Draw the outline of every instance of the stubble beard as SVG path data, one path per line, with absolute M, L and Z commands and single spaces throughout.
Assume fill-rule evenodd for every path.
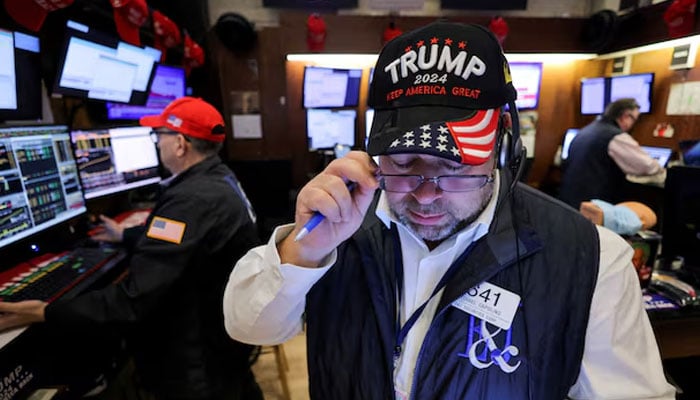
M 466 201 L 474 201 L 478 200 L 478 204 L 464 208 L 459 208 L 442 199 L 438 199 L 434 202 L 426 205 L 419 204 L 413 197 L 407 196 L 405 201 L 398 202 L 397 204 L 390 204 L 390 209 L 400 222 L 410 230 L 417 236 L 428 242 L 441 242 L 472 223 L 478 218 L 487 206 L 493 194 L 493 184 L 489 184 L 474 192 L 474 197 Z M 428 226 L 417 224 L 412 221 L 407 214 L 412 211 L 422 214 L 431 214 L 444 213 L 448 220 L 440 225 Z

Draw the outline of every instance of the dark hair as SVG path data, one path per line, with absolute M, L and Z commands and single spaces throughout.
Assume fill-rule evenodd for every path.
M 603 116 L 611 120 L 615 120 L 622 116 L 626 111 L 631 110 L 635 110 L 640 108 L 640 106 L 634 98 L 621 98 L 610 103 L 605 109 Z
M 219 153 L 223 146 L 223 142 L 216 142 L 195 138 L 187 135 L 187 138 L 191 143 L 194 150 L 203 155 L 208 157 Z

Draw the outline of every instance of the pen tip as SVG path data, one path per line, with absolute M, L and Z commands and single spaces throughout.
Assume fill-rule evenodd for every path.
M 294 240 L 295 242 L 299 241 L 305 237 L 309 232 L 307 229 L 308 228 L 302 228 L 299 233 L 295 236 Z

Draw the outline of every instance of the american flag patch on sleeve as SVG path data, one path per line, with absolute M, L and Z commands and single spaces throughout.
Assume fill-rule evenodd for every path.
M 150 238 L 157 239 L 177 244 L 180 244 L 186 227 L 186 224 L 182 222 L 160 217 L 154 217 L 147 231 L 146 236 Z

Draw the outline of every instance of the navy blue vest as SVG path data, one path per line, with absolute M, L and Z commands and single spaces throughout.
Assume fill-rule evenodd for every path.
M 597 231 L 591 223 L 561 203 L 519 183 L 512 196 L 502 195 L 489 233 L 477 242 L 470 255 L 447 285 L 420 352 L 415 372 L 412 394 L 414 399 L 563 399 L 578 378 L 590 305 L 597 277 L 599 251 Z M 311 399 L 393 399 L 393 351 L 396 334 L 396 287 L 392 235 L 371 211 L 360 230 L 339 248 L 338 261 L 308 294 L 306 311 L 310 390 Z M 505 331 L 449 305 L 484 280 L 522 296 L 521 302 L 510 330 Z
M 582 129 L 572 142 L 569 152 L 569 156 L 564 166 L 559 198 L 568 204 L 577 209 L 582 201 L 588 201 L 592 199 L 600 199 L 614 204 L 624 200 L 625 174 L 608 154 L 608 145 L 613 138 L 622 132 L 615 122 L 602 117 L 597 119 Z

